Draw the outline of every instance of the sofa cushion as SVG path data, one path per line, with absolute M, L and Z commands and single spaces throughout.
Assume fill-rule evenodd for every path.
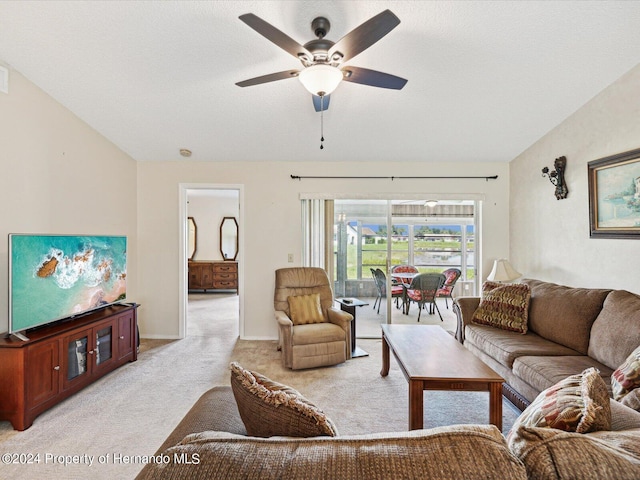
M 612 415 L 611 430 L 615 431 L 619 430 L 640 429 L 640 411 L 634 409 L 629 406 L 617 401 L 610 399 L 611 415 Z
M 623 431 L 600 431 L 582 435 L 553 429 L 522 426 L 509 439 L 509 445 L 512 451 L 525 465 L 529 479 L 534 480 L 578 480 L 605 479 L 628 480 L 640 478 L 640 429 Z
M 371 479 L 394 478 L 479 480 L 484 479 L 526 479 L 525 467 L 511 453 L 498 429 L 491 425 L 458 425 L 406 432 L 346 436 L 334 438 L 322 437 L 298 439 L 278 437 L 265 438 L 243 437 L 222 432 L 202 432 L 187 437 L 178 445 L 165 451 L 169 462 L 165 464 L 154 464 L 140 479 L 172 478 L 225 480 L 318 479 Z M 199 464 L 179 463 L 172 459 L 189 458 L 198 453 Z
M 484 294 L 482 299 L 472 318 L 472 322 L 479 324 L 487 325 L 508 331 L 512 331 L 524 334 L 527 332 L 527 323 L 530 294 L 530 290 L 528 286 L 523 284 L 509 284 L 496 286 L 492 283 L 490 287 L 486 283 L 483 289 Z
M 292 345 L 306 345 L 328 343 L 338 341 L 346 341 L 346 336 L 345 331 L 338 325 L 331 323 L 315 323 L 317 324 L 298 325 L 293 329 L 292 340 Z
M 195 432 L 209 430 L 220 430 L 241 435 L 246 435 L 246 430 L 239 414 L 230 386 L 216 386 L 203 393 L 200 397 L 165 440 L 156 452 L 158 454 L 181 441 L 186 436 Z
M 521 426 L 551 428 L 579 433 L 610 429 L 611 423 L 610 401 L 606 385 L 595 368 L 590 368 L 581 373 L 568 377 L 540 393 L 536 399 L 527 407 L 516 421 L 509 435 Z
M 587 356 L 521 356 L 516 359 L 513 364 L 513 373 L 518 377 L 539 391 L 541 391 L 553 385 L 570 376 L 581 372 L 588 368 L 593 367 L 600 371 L 600 375 L 603 379 L 609 392 L 610 384 L 610 375 L 613 373 L 611 369 Z
M 470 343 L 503 365 L 511 368 L 515 359 L 524 355 L 548 355 L 552 356 L 567 355 L 579 355 L 576 351 L 545 339 L 536 334 L 529 332 L 525 335 L 514 332 L 502 330 L 487 326 L 471 324 L 465 328 L 465 344 Z
M 615 290 L 608 295 L 604 303 L 602 310 L 592 326 L 588 354 L 602 363 L 614 369 L 621 365 L 634 349 L 640 345 L 640 296 L 621 290 Z
M 640 387 L 640 345 L 627 358 L 613 373 L 611 377 L 611 385 L 614 399 L 619 400 L 619 401 L 630 392 Z
M 312 436 L 337 436 L 337 430 L 331 421 L 322 411 L 293 388 L 273 381 L 258 373 L 249 371 L 243 368 L 237 362 L 232 362 L 230 366 L 231 372 L 231 385 L 237 405 L 248 435 L 262 437 L 279 436 L 305 437 Z
M 531 288 L 531 297 L 529 313 L 529 329 L 542 337 L 573 349 L 586 356 L 589 346 L 589 338 L 592 325 L 600 312 L 607 294 L 612 290 L 598 289 L 574 288 L 531 279 L 526 279 L 522 281 Z
M 293 296 L 288 297 L 288 301 L 290 314 L 289 315 L 294 325 L 300 325 L 317 323 L 321 323 L 326 321 L 323 315 L 320 302 L 320 296 L 317 292 L 313 294 Z

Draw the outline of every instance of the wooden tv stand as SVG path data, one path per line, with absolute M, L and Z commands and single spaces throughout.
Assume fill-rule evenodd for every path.
M 28 341 L 23 341 L 7 334 L 0 341 L 0 420 L 9 420 L 15 430 L 24 430 L 30 427 L 38 415 L 110 372 L 126 363 L 137 361 L 137 304 L 116 304 L 75 318 L 39 328 L 27 332 Z

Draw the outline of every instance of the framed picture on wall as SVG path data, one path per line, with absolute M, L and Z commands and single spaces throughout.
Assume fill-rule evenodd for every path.
M 623 238 L 640 239 L 640 148 L 589 162 L 588 167 L 590 238 Z

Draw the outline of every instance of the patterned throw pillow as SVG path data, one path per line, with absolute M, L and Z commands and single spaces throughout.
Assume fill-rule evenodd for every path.
M 294 325 L 299 325 L 325 322 L 321 307 L 319 293 L 306 295 L 290 296 L 287 300 L 289 305 L 290 317 Z
M 487 325 L 506 330 L 526 334 L 527 330 L 528 314 L 531 293 L 528 285 L 524 284 L 499 284 L 492 282 L 486 282 L 483 286 L 483 297 L 472 318 L 472 322 L 479 324 Z
M 530 427 L 543 427 L 578 433 L 585 433 L 603 430 L 611 430 L 611 417 L 610 400 L 605 382 L 599 374 L 598 370 L 592 367 L 585 370 L 580 374 L 570 376 L 540 393 L 536 399 L 527 407 L 516 421 L 511 430 L 509 436 L 521 426 Z
M 611 381 L 613 396 L 615 400 L 620 401 L 631 391 L 639 387 L 640 387 L 640 346 L 633 351 L 621 366 L 616 369 L 611 377 Z
M 294 389 L 285 385 L 273 381 L 258 373 L 249 371 L 240 366 L 237 362 L 232 362 L 230 366 L 231 372 L 231 385 L 240 416 L 244 424 L 248 435 L 259 437 L 284 436 L 295 437 L 337 436 L 337 430 L 334 424 L 320 409 Z
M 483 296 L 488 292 L 497 288 L 506 285 L 501 283 L 489 281 L 485 281 L 483 284 L 482 289 Z

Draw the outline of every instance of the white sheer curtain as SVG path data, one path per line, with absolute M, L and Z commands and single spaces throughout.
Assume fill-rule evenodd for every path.
M 329 278 L 333 278 L 333 200 L 319 199 L 302 199 L 303 253 L 302 266 L 319 267 L 324 268 L 329 275 Z

